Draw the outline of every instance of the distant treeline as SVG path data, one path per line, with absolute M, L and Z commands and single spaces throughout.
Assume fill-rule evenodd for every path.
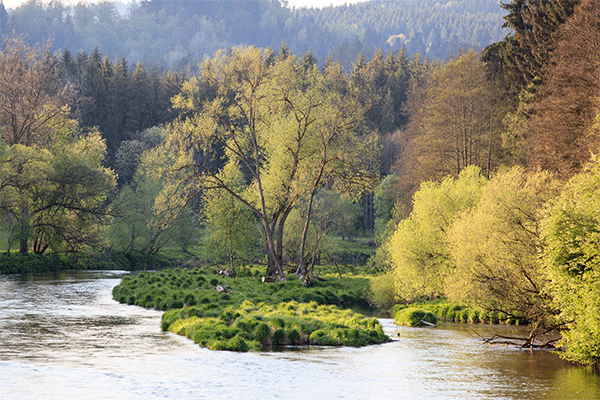
M 454 2 L 414 1 L 377 1 L 319 9 L 291 9 L 278 0 L 237 0 L 225 1 L 203 0 L 142 0 L 131 4 L 124 16 L 119 12 L 123 3 L 107 1 L 96 3 L 80 2 L 72 6 L 53 1 L 30 0 L 9 12 L 0 3 L 0 33 L 4 35 L 26 34 L 31 44 L 52 40 L 54 49 L 67 49 L 74 53 L 85 51 L 89 53 L 97 46 L 109 54 L 124 57 L 130 62 L 145 60 L 164 67 L 180 70 L 214 54 L 216 50 L 238 45 L 276 48 L 283 42 L 299 53 L 311 51 L 322 63 L 330 53 L 348 71 L 360 53 L 370 58 L 377 49 L 396 50 L 405 45 L 408 54 L 419 53 L 431 59 L 446 58 L 462 47 L 483 47 L 502 38 L 507 32 L 501 30 L 503 11 L 495 0 Z

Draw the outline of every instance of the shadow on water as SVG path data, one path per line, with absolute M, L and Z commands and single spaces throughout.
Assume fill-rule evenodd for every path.
M 38 398 L 43 399 L 120 399 L 189 398 L 226 399 L 483 399 L 600 399 L 600 377 L 590 370 L 571 366 L 549 352 L 521 350 L 512 347 L 483 345 L 480 336 L 486 336 L 491 327 L 483 325 L 445 325 L 432 329 L 406 328 L 397 327 L 388 319 L 381 320 L 384 328 L 394 339 L 391 343 L 360 348 L 307 348 L 261 353 L 216 352 L 200 348 L 185 338 L 160 330 L 161 312 L 120 304 L 112 300 L 112 289 L 126 272 L 79 272 L 17 277 L 0 276 L 0 399 Z M 515 329 L 511 327 L 494 327 L 494 329 Z

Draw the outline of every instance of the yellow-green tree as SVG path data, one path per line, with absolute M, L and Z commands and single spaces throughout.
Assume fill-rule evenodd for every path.
M 182 248 L 187 248 L 186 240 L 181 240 L 181 236 L 186 236 L 191 240 L 194 234 L 196 224 L 194 220 L 196 216 L 192 214 L 186 201 L 186 192 L 177 190 L 177 186 L 172 184 L 164 175 L 164 171 L 172 168 L 174 161 L 173 157 L 165 148 L 162 141 L 138 156 L 140 162 L 130 166 L 133 170 L 134 174 L 130 182 L 122 187 L 113 204 L 115 217 L 110 229 L 111 245 L 117 247 L 126 252 L 138 252 L 148 254 L 156 254 L 166 243 L 179 237 Z M 165 132 L 157 127 L 155 131 L 156 136 L 155 140 L 165 139 Z
M 414 207 L 409 217 L 401 221 L 385 245 L 390 258 L 394 274 L 396 293 L 398 297 L 407 301 L 411 301 L 421 298 L 433 298 L 444 295 L 446 278 L 453 272 L 454 265 L 447 239 L 448 232 L 452 225 L 462 214 L 475 206 L 479 199 L 486 180 L 478 167 L 472 166 L 463 170 L 457 178 L 449 176 L 439 183 L 431 181 L 424 182 L 414 197 Z
M 554 176 L 546 172 L 526 173 L 520 166 L 497 173 L 484 187 L 480 199 L 476 205 L 457 220 L 448 231 L 448 242 L 455 269 L 446 278 L 445 293 L 451 300 L 473 304 L 486 310 L 506 314 L 509 318 L 526 319 L 531 322 L 531 338 L 556 326 L 555 312 L 547 292 L 547 281 L 538 255 L 542 244 L 540 226 L 544 204 L 555 196 L 559 186 Z
M 211 248 L 214 255 L 218 257 L 224 254 L 229 262 L 230 268 L 234 269 L 236 261 L 249 259 L 256 248 L 258 232 L 253 215 L 250 210 L 224 189 L 216 189 L 204 192 L 202 210 L 203 220 L 207 233 L 207 241 Z M 237 165 L 230 163 L 224 166 L 221 172 L 221 178 L 225 184 L 232 188 L 236 192 L 240 192 L 244 183 L 244 179 Z
M 555 307 L 560 311 L 560 318 L 568 329 L 563 335 L 562 344 L 566 351 L 563 356 L 572 361 L 588 365 L 600 366 L 600 186 L 600 164 L 596 158 L 579 174 L 574 176 L 566 185 L 560 196 L 549 204 L 546 215 L 542 223 L 542 229 L 546 245 L 543 252 L 543 259 L 550 285 Z
M 260 223 L 264 237 L 270 271 L 284 278 L 282 266 L 285 222 L 299 199 L 307 199 L 303 239 L 301 245 L 305 244 L 315 193 L 324 183 L 337 184 L 342 189 L 360 191 L 372 183 L 374 176 L 370 171 L 376 152 L 376 142 L 360 131 L 364 111 L 347 90 L 337 90 L 340 76 L 333 74 L 323 74 L 313 66 L 301 66 L 294 56 L 274 58 L 270 50 L 264 51 L 252 47 L 231 49 L 202 64 L 200 79 L 192 79 L 185 83 L 181 92 L 174 100 L 174 106 L 181 111 L 182 117 L 170 127 L 169 149 L 179 156 L 176 169 L 178 181 L 191 185 L 194 194 L 217 189 L 225 191 L 251 211 Z M 245 178 L 245 184 L 233 186 L 224 181 L 221 174 L 222 166 L 230 163 L 237 165 Z M 301 273 L 305 271 L 303 256 L 305 250 L 301 248 L 299 264 Z
M 105 149 L 105 144 L 98 132 L 80 138 L 68 137 L 60 140 L 55 136 L 56 142 L 48 148 L 18 144 L 7 146 L 0 160 L 0 209 L 6 219 L 13 221 L 10 225 L 15 229 L 14 235 L 19 240 L 21 253 L 28 253 L 31 239 L 34 252 L 42 254 L 49 247 L 56 251 L 76 251 L 91 245 L 98 245 L 103 241 L 102 224 L 108 213 L 108 194 L 115 184 L 114 173 L 102 166 Z

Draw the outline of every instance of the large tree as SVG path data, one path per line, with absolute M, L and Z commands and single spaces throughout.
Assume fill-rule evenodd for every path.
M 547 282 L 539 257 L 541 245 L 540 222 L 544 203 L 556 195 L 558 187 L 553 175 L 547 172 L 527 173 L 519 166 L 496 174 L 484 187 L 480 198 L 476 205 L 461 216 L 448 231 L 447 238 L 455 267 L 446 280 L 445 292 L 448 297 L 455 301 L 470 303 L 490 311 L 504 313 L 514 319 L 525 318 L 531 323 L 531 341 L 535 336 L 556 328 L 555 312 L 547 291 Z
M 560 319 L 568 329 L 564 334 L 561 343 L 566 351 L 561 355 L 573 362 L 596 366 L 600 366 L 600 235 L 600 163 L 595 159 L 583 171 L 570 179 L 559 197 L 550 202 L 542 226 L 543 237 L 546 244 L 542 253 L 547 275 L 550 280 L 550 292 L 554 299 L 554 305 L 560 312 Z
M 31 47 L 20 36 L 4 40 L 4 48 L 0 52 L 0 136 L 5 143 L 12 145 L 21 144 L 27 146 L 41 143 L 48 137 L 48 133 L 55 128 L 57 124 L 63 124 L 70 111 L 66 105 L 70 92 L 69 87 L 64 85 L 59 77 L 58 60 L 55 54 L 51 53 L 49 44 L 42 46 L 38 45 Z
M 322 74 L 312 65 L 302 66 L 293 55 L 282 53 L 277 57 L 270 51 L 251 48 L 233 48 L 203 63 L 200 80 L 192 79 L 186 83 L 174 103 L 185 115 L 171 126 L 170 147 L 179 155 L 178 170 L 182 181 L 193 183 L 197 192 L 218 189 L 224 190 L 252 211 L 262 227 L 270 272 L 284 277 L 282 265 L 284 227 L 288 216 L 300 199 L 308 199 L 306 221 L 310 220 L 311 206 L 317 189 L 325 183 L 333 184 L 338 183 L 340 188 L 359 192 L 373 182 L 373 157 L 376 153 L 375 144 L 368 135 L 361 134 L 360 128 L 364 111 L 351 95 L 339 67 Z M 247 185 L 234 187 L 221 178 L 222 165 L 234 162 L 246 177 Z M 304 268 L 303 255 L 301 250 L 299 263 L 301 272 Z
M 18 238 L 20 251 L 27 254 L 32 240 L 34 252 L 42 253 L 49 247 L 61 251 L 74 251 L 84 246 L 99 243 L 100 235 L 97 222 L 107 213 L 106 195 L 115 183 L 113 173 L 102 166 L 105 149 L 105 143 L 97 132 L 86 134 L 79 129 L 77 122 L 69 118 L 70 110 L 67 105 L 71 91 L 59 78 L 56 54 L 50 53 L 48 45 L 30 47 L 20 37 L 5 41 L 5 49 L 0 52 L 0 145 L 3 149 L 0 161 L 0 211 L 12 232 L 11 236 Z
M 473 51 L 468 51 L 457 58 L 435 69 L 431 74 L 422 97 L 421 107 L 413 111 L 412 118 L 418 122 L 410 147 L 413 149 L 412 162 L 407 167 L 413 169 L 420 180 L 440 179 L 450 174 L 456 177 L 462 170 L 470 165 L 478 165 L 487 176 L 498 165 L 501 154 L 500 129 L 500 109 L 497 94 L 493 85 L 487 80 L 484 68 L 478 54 Z
M 565 176 L 569 176 L 581 170 L 592 155 L 598 152 L 600 143 L 597 126 L 593 128 L 598 112 L 598 93 L 600 93 L 600 20 L 600 0 L 587 0 L 577 6 L 571 18 L 562 26 L 557 47 L 553 54 L 553 63 L 547 70 L 538 101 L 534 105 L 535 113 L 530 120 L 533 132 L 531 162 L 537 167 L 554 170 Z
M 18 144 L 6 147 L 0 160 L 0 211 L 10 223 L 20 244 L 19 248 L 21 253 L 28 253 L 31 243 L 34 252 L 42 254 L 47 248 L 57 251 L 76 251 L 91 245 L 102 244 L 101 225 L 108 213 L 107 195 L 115 183 L 114 173 L 102 166 L 105 144 L 97 132 L 80 138 L 67 137 L 59 139 L 55 137 L 52 145 L 47 147 L 29 146 Z

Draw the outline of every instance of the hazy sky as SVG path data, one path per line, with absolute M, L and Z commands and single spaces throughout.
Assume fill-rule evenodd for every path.
M 300 7 L 309 6 L 318 7 L 322 7 L 330 5 L 338 5 L 350 3 L 355 3 L 367 0 L 287 0 L 290 6 Z M 18 5 L 27 0 L 3 0 L 4 4 L 6 8 L 14 8 Z M 66 1 L 72 3 L 77 3 L 77 0 Z M 128 0 L 120 0 L 124 2 L 128 2 Z

